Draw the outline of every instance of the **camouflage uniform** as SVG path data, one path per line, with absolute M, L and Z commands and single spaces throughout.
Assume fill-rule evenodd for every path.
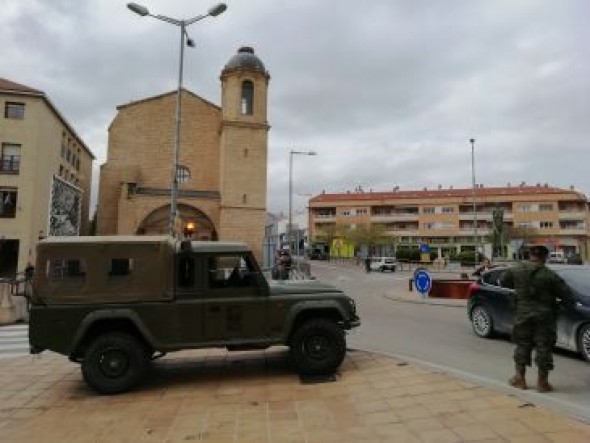
M 563 307 L 573 306 L 575 302 L 568 288 L 560 277 L 554 272 L 542 264 L 533 262 L 523 262 L 507 272 L 503 283 L 515 289 L 516 316 L 513 331 L 513 339 L 516 345 L 514 353 L 514 360 L 517 365 L 531 366 L 531 356 L 533 348 L 536 348 L 535 362 L 540 371 L 548 372 L 554 368 L 552 353 L 556 340 L 557 299 L 561 299 Z

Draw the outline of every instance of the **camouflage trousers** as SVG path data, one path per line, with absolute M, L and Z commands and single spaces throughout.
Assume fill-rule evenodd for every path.
M 514 353 L 514 359 L 515 363 L 528 366 L 531 366 L 532 349 L 535 348 L 535 362 L 539 370 L 548 371 L 554 369 L 553 358 L 553 351 L 556 341 L 556 324 L 555 319 L 544 317 L 532 317 L 521 321 L 517 321 L 514 326 L 512 335 L 516 346 Z

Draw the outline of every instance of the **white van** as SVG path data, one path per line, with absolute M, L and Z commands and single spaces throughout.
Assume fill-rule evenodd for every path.
M 567 263 L 567 259 L 562 251 L 552 251 L 549 253 L 548 260 L 546 260 L 550 263 Z
M 379 271 L 384 272 L 386 269 L 392 272 L 396 272 L 397 264 L 395 257 L 372 257 L 370 267 L 372 271 Z

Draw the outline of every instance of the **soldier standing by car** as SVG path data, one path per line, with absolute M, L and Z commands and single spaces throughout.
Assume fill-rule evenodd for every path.
M 536 348 L 535 362 L 538 368 L 538 377 L 537 388 L 538 392 L 548 392 L 554 390 L 548 380 L 549 371 L 554 368 L 552 351 L 556 341 L 556 323 L 559 298 L 563 307 L 574 307 L 575 301 L 562 279 L 545 265 L 549 251 L 545 246 L 534 246 L 530 248 L 529 261 L 521 263 L 507 272 L 502 280 L 504 285 L 515 289 L 516 316 L 513 331 L 513 339 L 516 345 L 514 353 L 515 375 L 508 380 L 512 386 L 522 389 L 527 389 L 525 376 L 526 366 L 531 366 L 532 349 Z

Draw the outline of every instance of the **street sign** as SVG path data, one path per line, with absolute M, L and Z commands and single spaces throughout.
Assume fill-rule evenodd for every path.
M 430 252 L 430 248 L 428 244 L 426 243 L 420 243 L 419 247 L 420 251 L 420 252 L 425 254 Z
M 432 286 L 432 279 L 430 275 L 426 270 L 422 268 L 418 268 L 414 273 L 414 286 L 419 293 L 424 297 L 428 294 Z

